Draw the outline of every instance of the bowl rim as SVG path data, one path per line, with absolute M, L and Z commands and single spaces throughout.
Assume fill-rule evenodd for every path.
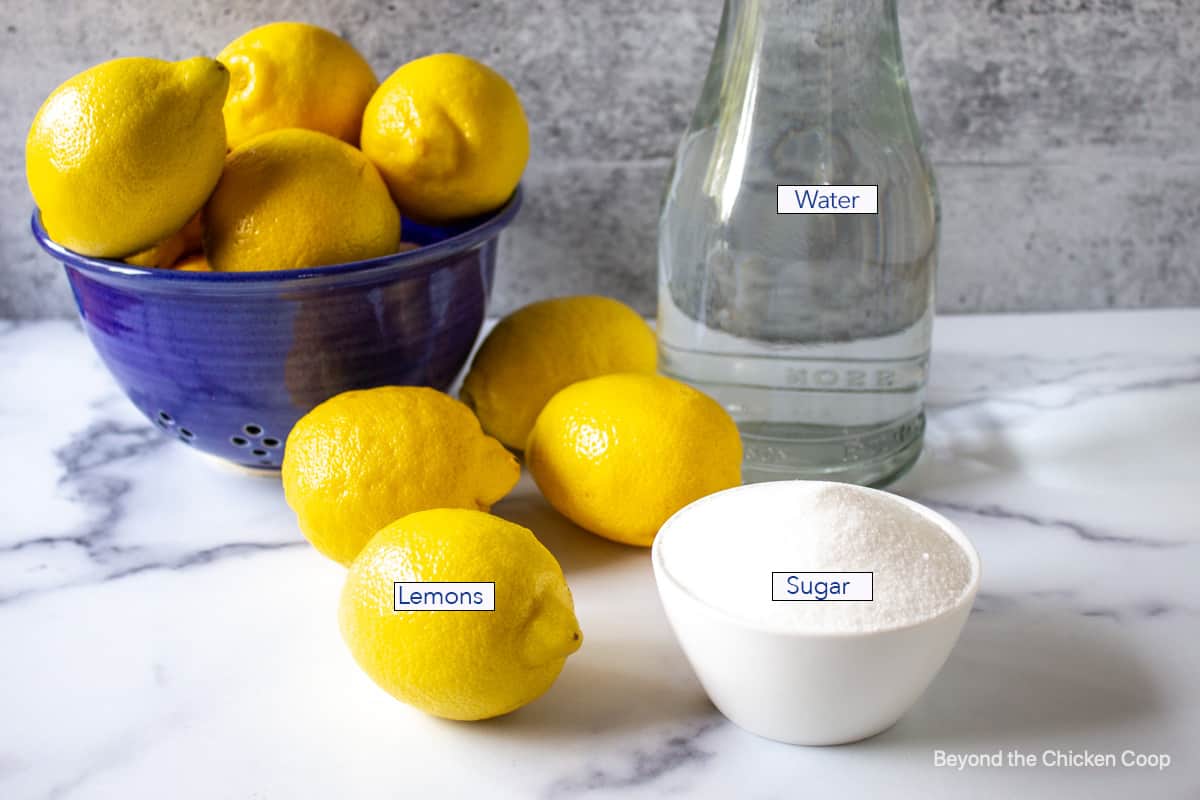
M 140 281 L 213 286 L 226 285 L 269 284 L 311 280 L 362 273 L 383 268 L 420 272 L 431 272 L 443 266 L 445 257 L 468 250 L 498 236 L 501 230 L 511 223 L 523 203 L 523 188 L 519 183 L 513 193 L 499 208 L 468 223 L 468 227 L 440 241 L 411 250 L 355 261 L 309 268 L 236 272 L 194 272 L 132 265 L 120 260 L 89 257 L 76 252 L 52 240 L 41 223 L 40 209 L 35 207 L 31 215 L 31 229 L 35 239 L 42 248 L 66 266 L 95 277 L 106 277 Z
M 972 606 L 981 584 L 982 566 L 977 550 L 961 528 L 943 515 L 912 499 L 875 488 L 831 481 L 797 479 L 746 483 L 699 498 L 671 515 L 660 528 L 652 544 L 651 560 L 657 587 L 661 596 L 664 583 L 698 608 L 726 624 L 768 635 L 801 639 L 832 639 L 865 638 L 907 631 L 935 623 Z M 801 483 L 834 486 L 851 486 L 856 489 L 884 496 L 909 508 L 935 524 L 959 546 L 968 560 L 971 572 L 967 585 L 953 604 L 934 615 L 911 623 L 864 631 L 820 630 L 801 630 L 747 619 L 718 607 L 697 595 L 679 581 L 666 565 L 660 544 L 668 527 L 684 512 L 724 495 L 752 491 L 758 487 Z

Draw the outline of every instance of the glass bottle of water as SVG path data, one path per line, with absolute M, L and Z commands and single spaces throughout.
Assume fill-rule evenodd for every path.
M 878 485 L 900 476 L 919 455 L 924 431 L 923 398 L 931 331 L 939 214 L 933 177 L 922 148 L 901 57 L 895 0 L 726 0 L 718 37 L 698 107 L 678 150 L 665 197 L 659 228 L 658 330 L 661 371 L 696 386 L 721 402 L 739 424 L 745 447 L 745 480 L 820 478 Z M 877 187 L 877 213 L 779 213 L 785 200 L 801 202 L 786 191 L 788 187 Z

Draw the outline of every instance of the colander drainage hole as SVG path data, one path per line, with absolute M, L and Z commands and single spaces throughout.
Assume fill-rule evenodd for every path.
M 265 449 L 257 448 L 251 451 L 253 456 L 264 457 L 268 455 L 268 453 Z
M 184 438 L 190 440 L 195 438 L 195 434 L 188 429 L 184 428 L 179 429 L 180 436 Z
M 279 439 L 271 437 L 264 437 L 261 443 L 266 447 L 271 448 L 275 448 L 279 447 L 281 443 Z
M 158 412 L 158 422 L 165 427 L 171 425 L 174 421 L 172 416 L 168 413 L 162 410 Z
M 245 424 L 242 430 L 248 435 L 252 437 L 256 437 L 262 434 L 263 430 L 261 426 L 254 424 Z
M 241 436 L 233 436 L 230 440 L 232 444 L 238 447 L 244 447 L 248 445 L 249 441 L 245 438 Z

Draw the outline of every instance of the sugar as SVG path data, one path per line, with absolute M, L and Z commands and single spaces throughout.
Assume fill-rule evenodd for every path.
M 661 562 L 669 574 L 693 595 L 720 610 L 751 623 L 795 631 L 858 632 L 903 627 L 934 617 L 957 604 L 973 577 L 971 563 L 962 547 L 933 521 L 890 495 L 849 485 L 798 481 L 762 484 L 704 499 L 680 514 L 660 533 Z M 783 602 L 771 599 L 771 572 L 873 572 L 873 600 L 860 602 L 832 601 Z

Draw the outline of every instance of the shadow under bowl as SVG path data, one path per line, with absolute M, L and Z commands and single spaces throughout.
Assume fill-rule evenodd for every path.
M 135 406 L 163 431 L 198 450 L 253 469 L 279 469 L 288 432 L 298 419 L 319 403 L 343 391 L 387 385 L 425 385 L 445 391 L 463 368 L 482 326 L 493 283 L 499 235 L 517 214 L 522 198 L 520 187 L 504 206 L 490 214 L 458 225 L 435 227 L 404 220 L 404 240 L 421 245 L 417 249 L 378 258 L 311 269 L 231 273 L 203 273 L 136 267 L 123 262 L 85 257 L 50 240 L 35 209 L 31 225 L 38 244 L 64 265 L 85 331 L 100 358 Z

